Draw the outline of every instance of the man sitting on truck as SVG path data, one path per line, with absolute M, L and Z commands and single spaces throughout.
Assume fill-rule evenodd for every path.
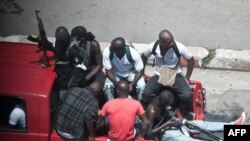
M 114 99 L 115 95 L 115 86 L 117 85 L 118 81 L 123 80 L 129 81 L 129 93 L 130 93 L 135 90 L 136 90 L 137 98 L 139 101 L 142 99 L 142 93 L 144 89 L 145 85 L 145 82 L 143 76 L 142 78 L 143 63 L 141 58 L 139 54 L 132 46 L 132 44 L 126 43 L 125 39 L 121 37 L 117 37 L 111 42 L 111 46 L 107 48 L 104 49 L 103 54 L 103 64 L 105 68 L 107 76 L 104 86 L 104 94 L 107 100 L 108 101 Z
M 73 64 L 77 64 L 77 66 L 81 66 L 79 64 L 83 63 L 86 68 L 86 74 L 84 74 L 84 76 L 79 78 L 80 80 L 79 87 L 84 87 L 96 80 L 99 79 L 97 80 L 105 79 L 105 75 L 102 71 L 103 66 L 102 61 L 102 56 L 100 46 L 94 35 L 90 32 L 87 32 L 87 29 L 83 26 L 77 26 L 72 29 L 71 33 L 72 41 L 69 51 L 69 56 L 70 60 L 72 60 Z M 78 56 L 76 60 L 75 57 L 72 58 L 71 55 Z M 104 85 L 104 81 L 103 80 L 103 84 L 100 85 Z
M 175 118 L 175 113 L 170 110 L 169 106 L 173 104 L 174 100 L 174 94 L 169 90 L 164 90 L 156 97 L 152 100 L 145 110 L 148 121 L 147 139 L 154 139 L 157 137 L 162 141 L 198 141 L 197 139 L 193 139 L 189 134 L 195 133 L 199 133 L 199 130 L 193 130 L 195 129 L 187 130 L 187 128 L 182 127 L 187 125 L 183 123 L 188 123 L 196 125 L 198 127 L 207 131 L 214 132 L 219 132 L 224 131 L 224 125 L 241 125 L 244 123 L 246 115 L 243 111 L 241 115 L 237 120 L 230 122 L 213 122 L 197 120 L 186 121 L 185 119 L 180 119 L 176 117 Z
M 84 127 L 86 126 L 88 131 L 88 141 L 94 141 L 94 123 L 96 122 L 98 115 L 98 102 L 95 96 L 102 88 L 101 83 L 104 83 L 99 81 L 94 81 L 94 82 L 90 84 L 91 85 L 84 88 L 74 87 L 67 89 L 66 93 L 62 99 L 61 104 L 59 107 L 56 122 L 56 126 L 55 126 L 58 133 L 58 134 L 67 139 L 73 139 L 77 141 L 82 141 L 86 133 L 86 131 Z
M 55 44 L 55 49 L 54 53 L 55 59 L 55 71 L 57 75 L 57 77 L 55 81 L 55 87 L 57 92 L 59 92 L 61 98 L 65 93 L 67 88 L 72 86 L 72 81 L 75 82 L 73 78 L 74 78 L 74 75 L 72 75 L 73 69 L 74 69 L 69 61 L 68 57 L 67 56 L 67 51 L 69 46 L 71 42 L 70 35 L 66 27 L 62 26 L 61 26 L 57 28 L 55 34 L 56 39 Z M 77 69 L 76 67 L 75 71 L 81 71 L 81 69 Z
M 147 126 L 146 123 L 147 123 L 147 119 L 145 113 L 145 112 L 141 104 L 136 100 L 129 98 L 128 97 L 129 89 L 129 85 L 127 81 L 122 80 L 117 83 L 116 93 L 117 91 L 118 98 L 111 100 L 106 103 L 105 104 L 100 112 L 99 118 L 98 120 L 97 129 L 101 124 L 107 116 L 109 120 L 109 125 L 108 138 L 112 141 L 131 141 L 135 138 L 139 139 L 143 139 L 145 135 Z M 140 127 L 137 128 L 134 124 L 137 115 L 142 120 L 141 132 L 136 132 L 141 129 L 140 128 Z

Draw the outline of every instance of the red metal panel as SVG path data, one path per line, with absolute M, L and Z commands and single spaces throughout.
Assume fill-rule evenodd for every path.
M 51 120 L 50 115 L 51 117 L 50 108 L 50 97 L 44 95 L 40 95 L 38 94 L 38 104 L 39 114 L 38 112 L 39 120 L 39 124 L 40 128 L 39 126 L 40 131 L 39 132 L 40 134 L 39 141 L 48 141 L 50 137 L 48 136 L 50 136 L 51 128 Z
M 26 132 L 22 133 L 12 132 L 0 132 L 0 138 L 5 141 L 21 140 L 30 141 L 37 141 L 39 136 L 39 121 L 40 117 L 38 115 L 39 111 L 38 107 L 37 96 L 35 95 L 23 94 L 23 92 L 15 93 L 5 92 L 1 92 L 0 95 L 11 96 L 15 97 L 19 97 L 24 100 L 26 106 L 27 107 L 25 108 L 30 110 L 26 110 L 26 124 L 27 128 Z
M 96 136 L 95 141 L 107 141 L 109 139 L 105 136 L 99 136 L 101 137 L 97 137 Z M 135 141 L 156 141 L 154 140 L 132 140 Z
M 55 77 L 55 73 L 53 72 L 54 66 L 45 69 L 41 67 L 40 63 L 36 62 L 40 59 L 42 52 L 36 55 L 35 51 L 37 50 L 37 45 L 32 44 L 14 43 L 4 42 L 0 42 L 0 58 L 1 56 L 0 63 L 1 68 L 0 71 L 0 92 L 10 92 L 15 93 L 21 92 L 25 94 L 37 94 L 37 93 L 46 95 L 50 94 L 51 87 L 54 81 Z M 53 58 L 52 53 L 48 53 L 49 56 Z M 53 65 L 53 60 L 49 62 Z
M 41 67 L 41 64 L 37 62 L 40 58 L 38 58 L 42 56 L 42 52 L 36 54 L 37 45 L 30 44 L 16 43 L 0 42 L 0 67 L 1 65 L 0 74 L 0 95 L 5 95 L 9 96 L 22 97 L 26 101 L 27 127 L 27 132 L 23 133 L 7 132 L 0 132 L 1 140 L 9 141 L 18 140 L 32 141 L 45 140 L 49 140 L 50 124 L 50 118 L 49 99 L 52 86 L 54 82 L 55 77 L 54 66 L 45 69 Z M 52 52 L 47 54 L 53 59 Z M 49 64 L 53 64 L 52 60 Z
M 194 120 L 204 120 L 204 116 L 205 112 L 204 114 L 205 102 L 205 98 L 202 92 L 203 90 L 203 88 L 201 82 L 195 80 L 191 80 L 190 83 L 191 86 L 192 84 L 193 90 L 192 88 L 193 94 L 193 111 L 195 115 Z
M 63 141 L 63 139 L 58 135 L 56 131 L 53 131 L 51 135 L 51 140 L 49 141 Z M 107 136 L 98 136 L 100 137 L 95 137 L 95 141 L 107 141 L 108 140 Z M 133 140 L 136 141 L 155 141 L 153 140 Z M 88 141 L 86 139 L 82 141 Z

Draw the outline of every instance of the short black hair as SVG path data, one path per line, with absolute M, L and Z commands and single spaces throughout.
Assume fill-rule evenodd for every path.
M 164 90 L 160 93 L 159 98 L 160 96 L 160 100 L 162 100 L 171 105 L 172 103 L 173 105 L 174 100 L 174 96 L 172 91 L 167 89 L 165 90 Z
M 71 31 L 71 37 L 77 37 L 77 40 L 79 40 L 84 37 L 86 36 L 87 32 L 86 28 L 82 26 L 78 26 L 74 27 Z
M 65 42 L 70 40 L 70 35 L 66 27 L 62 26 L 61 26 L 57 28 L 55 32 L 55 36 L 56 40 L 61 41 L 65 41 Z
M 118 37 L 114 39 L 113 39 L 111 43 L 113 45 L 117 42 L 121 42 L 123 47 L 124 45 L 125 47 L 125 39 L 122 37 Z
M 65 61 L 67 60 L 67 56 L 66 53 L 68 48 L 70 44 L 71 38 L 69 33 L 66 27 L 62 26 L 61 26 L 57 28 L 55 34 L 56 39 L 55 44 L 55 52 L 54 52 L 56 60 L 59 61 Z

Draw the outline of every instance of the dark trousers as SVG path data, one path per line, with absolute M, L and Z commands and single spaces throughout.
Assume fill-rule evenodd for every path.
M 175 82 L 174 83 L 172 87 L 168 87 L 164 86 L 163 85 L 158 83 L 159 76 L 157 75 L 152 76 L 146 85 L 146 86 L 142 95 L 142 102 L 143 106 L 147 106 L 153 98 L 159 95 L 162 90 L 168 89 L 172 91 L 174 94 L 176 98 L 177 95 L 177 97 L 182 103 L 191 104 L 192 98 L 192 93 L 191 89 L 189 85 L 182 74 L 178 73 L 176 76 Z
M 87 86 L 95 81 L 99 81 L 101 86 L 103 87 L 103 86 L 105 82 L 105 78 L 106 80 L 105 74 L 101 71 L 98 72 L 98 73 L 93 76 L 90 80 L 85 83 L 84 84 L 80 82 L 79 86 L 83 88 Z M 80 80 L 83 81 L 83 80 L 84 79 Z

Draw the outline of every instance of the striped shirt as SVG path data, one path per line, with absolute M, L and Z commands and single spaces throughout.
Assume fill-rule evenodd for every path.
M 59 129 L 59 130 L 77 137 L 77 140 L 83 140 L 84 132 L 84 128 L 85 122 L 96 122 L 98 115 L 98 105 L 97 100 L 94 96 L 94 93 L 92 88 L 88 87 L 84 88 L 73 87 L 68 89 L 65 95 L 67 97 L 63 97 L 61 106 L 60 106 L 57 117 L 56 128 Z

